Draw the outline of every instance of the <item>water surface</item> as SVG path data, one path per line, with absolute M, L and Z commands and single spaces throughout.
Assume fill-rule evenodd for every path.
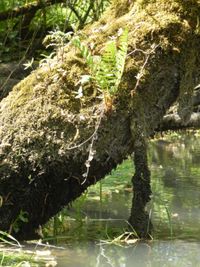
M 51 253 L 55 256 L 59 267 L 106 267 L 110 266 L 115 267 L 164 266 L 169 267 L 173 266 L 190 267 L 188 266 L 200 267 L 200 170 L 199 166 L 200 160 L 200 137 L 197 133 L 191 132 L 180 135 L 176 135 L 166 138 L 152 141 L 149 147 L 149 159 L 152 175 L 152 190 L 153 188 L 152 200 L 148 207 L 154 227 L 153 240 L 148 242 L 137 242 L 132 245 L 123 244 L 118 242 L 112 242 L 112 239 L 117 237 L 127 229 L 127 220 L 129 216 L 132 195 L 130 182 L 133 174 L 133 165 L 130 159 L 126 161 L 113 172 L 111 176 L 106 177 L 102 182 L 89 189 L 89 192 L 75 203 L 72 208 L 65 210 L 66 216 L 60 215 L 54 222 L 54 228 L 51 224 L 49 234 L 57 235 L 56 243 L 64 248 L 62 249 L 51 249 Z M 104 239 L 107 243 L 100 241 L 100 239 Z
M 131 246 L 122 246 L 114 244 L 108 244 L 86 240 L 85 241 L 83 232 L 83 240 L 74 243 L 68 241 L 64 242 L 65 249 L 61 251 L 56 252 L 58 262 L 58 266 L 63 267 L 104 267 L 111 266 L 115 267 L 150 266 L 176 266 L 186 267 L 193 266 L 197 267 L 200 266 L 200 172 L 199 164 L 200 162 L 200 137 L 195 133 L 191 132 L 181 135 L 175 135 L 172 137 L 153 141 L 149 147 L 149 160 L 151 165 L 152 177 L 152 185 L 153 191 L 152 200 L 148 207 L 154 226 L 153 240 L 148 242 L 138 242 Z M 109 236 L 109 231 L 113 231 L 112 234 L 119 229 L 126 229 L 126 221 L 129 215 L 132 195 L 130 181 L 133 174 L 133 167 L 130 159 L 122 164 L 119 168 L 104 180 L 101 186 L 96 184 L 95 188 L 91 188 L 88 194 L 90 198 L 80 204 L 81 216 L 86 219 L 83 223 L 81 230 L 90 238 L 99 232 L 99 236 L 105 233 Z M 101 201 L 97 192 L 99 186 L 101 193 Z M 80 231 L 76 227 L 74 235 Z

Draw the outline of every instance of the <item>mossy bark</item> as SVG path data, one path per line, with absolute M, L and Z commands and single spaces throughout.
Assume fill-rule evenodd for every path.
M 149 189 L 144 191 L 148 194 L 143 194 L 140 178 L 142 174 L 147 180 L 147 188 L 149 188 L 149 176 L 145 158 L 136 145 L 139 138 L 138 132 L 146 138 L 152 135 L 168 109 L 178 97 L 180 92 L 185 98 L 188 88 L 188 83 L 184 89 L 183 82 L 188 77 L 193 85 L 199 83 L 199 58 L 197 53 L 190 53 L 191 48 L 200 51 L 199 26 L 196 22 L 200 12 L 200 5 L 198 1 L 155 0 L 151 3 L 147 1 L 117 1 L 118 5 L 113 4 L 100 21 L 85 28 L 80 34 L 83 38 L 83 43 L 94 46 L 93 54 L 97 55 L 101 53 L 110 36 L 116 36 L 119 29 L 127 27 L 129 31 L 128 52 L 125 69 L 119 89 L 113 101 L 112 107 L 108 109 L 101 100 L 102 92 L 95 93 L 95 84 L 90 84 L 83 89 L 83 98 L 77 98 L 81 75 L 87 75 L 89 71 L 85 63 L 71 43 L 59 51 L 55 58 L 50 59 L 17 85 L 9 95 L 0 102 L 0 194 L 1 198 L 0 217 L 0 230 L 14 230 L 14 225 L 18 219 L 20 212 L 28 212 L 28 222 L 17 221 L 20 225 L 20 231 L 16 234 L 21 238 L 31 238 L 36 228 L 46 222 L 66 205 L 81 195 L 89 186 L 102 178 L 136 150 L 135 158 L 136 168 L 135 188 L 141 191 L 140 198 L 143 203 L 140 210 L 144 214 L 144 206 L 148 199 Z M 137 223 L 137 215 L 139 211 L 132 210 L 134 217 L 132 224 Z M 140 236 L 146 236 L 146 228 L 140 228 Z M 188 70 L 187 61 L 192 62 L 193 69 Z M 146 213 L 143 220 L 146 221 Z
M 134 157 L 135 173 L 132 179 L 134 196 L 133 195 L 131 213 L 129 220 L 131 226 L 131 230 L 134 230 L 137 236 L 141 238 L 149 238 L 152 230 L 152 226 L 151 219 L 148 214 L 146 210 L 146 205 L 150 200 L 151 194 L 150 175 L 150 171 L 148 166 L 147 153 L 147 145 L 144 138 L 140 137 L 135 141 L 134 148 Z

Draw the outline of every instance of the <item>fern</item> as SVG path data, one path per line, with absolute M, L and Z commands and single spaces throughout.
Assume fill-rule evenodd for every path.
M 87 65 L 93 70 L 94 66 L 93 57 L 91 54 L 91 53 L 88 48 L 88 47 L 81 43 L 80 39 L 78 38 L 80 37 L 76 37 L 72 39 L 72 44 L 79 49 L 80 52 L 82 56 L 86 61 Z
M 113 42 L 108 43 L 102 56 L 98 67 L 96 72 L 95 79 L 97 82 L 102 91 L 104 91 L 111 92 L 113 87 L 115 86 L 115 82 L 116 78 L 115 74 L 116 72 L 116 55 L 117 51 L 116 47 L 115 42 L 111 41 Z
M 86 61 L 87 64 L 91 71 L 92 76 L 101 90 L 105 93 L 111 96 L 115 95 L 118 89 L 123 74 L 126 56 L 127 54 L 128 31 L 129 30 L 125 29 L 120 36 L 117 41 L 110 41 L 106 46 L 103 54 L 98 65 L 95 62 L 94 58 L 89 50 L 85 45 L 81 43 L 80 39 L 76 36 L 72 41 L 73 45 L 78 48 L 82 56 Z M 116 42 L 119 44 L 117 46 Z
M 116 87 L 117 89 L 119 85 L 124 71 L 125 62 L 127 53 L 128 45 L 128 29 L 125 29 L 122 34 L 119 38 L 119 48 L 117 52 L 116 59 L 117 72 L 116 77 L 117 77 L 116 82 Z
M 111 95 L 113 95 L 117 92 L 121 79 L 124 69 L 125 62 L 127 51 L 128 34 L 128 30 L 126 28 L 121 35 L 118 40 L 118 48 L 115 41 L 108 43 L 102 56 L 101 61 L 96 73 L 96 82 L 97 80 L 99 87 L 103 90 L 101 91 L 105 91 Z

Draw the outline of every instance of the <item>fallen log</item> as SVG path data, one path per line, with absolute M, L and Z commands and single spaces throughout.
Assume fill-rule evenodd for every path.
M 128 45 L 128 52 L 124 73 L 117 93 L 111 100 L 110 105 L 103 101 L 102 92 L 97 91 L 94 82 L 83 89 L 83 96 L 79 97 L 80 81 L 82 75 L 88 74 L 88 67 L 78 51 L 71 42 L 59 51 L 56 57 L 44 63 L 16 86 L 8 96 L 1 101 L 0 108 L 0 229 L 9 231 L 20 239 L 33 238 L 37 228 L 45 223 L 66 205 L 70 203 L 82 194 L 86 188 L 101 179 L 125 159 L 135 151 L 135 157 L 136 173 L 133 179 L 134 193 L 133 204 L 130 221 L 136 231 L 140 237 L 148 237 L 151 229 L 148 217 L 145 211 L 145 205 L 150 199 L 150 176 L 146 154 L 146 141 L 155 131 L 169 107 L 178 99 L 182 106 L 190 103 L 191 90 L 199 81 L 199 59 L 198 52 L 200 48 L 199 27 L 196 23 L 200 8 L 199 1 L 171 1 L 156 0 L 152 3 L 144 2 L 137 0 L 132 2 L 119 0 L 113 2 L 113 4 L 100 21 L 85 28 L 80 34 L 84 37 L 82 41 L 85 45 L 94 47 L 93 54 L 97 55 L 101 54 L 106 42 L 109 42 L 109 36 L 117 37 L 119 28 L 128 28 L 129 32 Z M 20 220 L 20 214 L 26 214 L 27 221 Z M 20 226 L 17 233 L 15 229 L 16 223 Z

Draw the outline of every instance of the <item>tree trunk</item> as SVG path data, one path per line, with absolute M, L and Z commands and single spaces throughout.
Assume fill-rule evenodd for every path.
M 81 76 L 89 73 L 88 67 L 75 47 L 70 43 L 60 50 L 54 59 L 50 59 L 16 86 L 10 94 L 0 102 L 0 194 L 1 198 L 0 219 L 0 230 L 10 230 L 21 239 L 33 237 L 35 229 L 46 222 L 66 205 L 81 195 L 87 187 L 101 179 L 125 159 L 135 151 L 135 161 L 136 173 L 134 179 L 134 185 L 137 193 L 134 197 L 134 206 L 132 210 L 131 223 L 140 237 L 147 237 L 147 215 L 143 207 L 149 199 L 150 189 L 150 176 L 146 159 L 146 149 L 143 144 L 141 149 L 136 145 L 140 139 L 145 143 L 147 138 L 153 134 L 168 109 L 178 97 L 182 107 L 184 100 L 186 105 L 191 94 L 190 89 L 198 83 L 199 73 L 199 59 L 198 52 L 200 48 L 199 28 L 196 22 L 199 15 L 200 5 L 193 1 L 156 0 L 152 3 L 137 1 L 127 1 L 117 0 L 111 7 L 100 21 L 84 29 L 80 35 L 87 37 L 81 41 L 86 45 L 94 47 L 93 55 L 101 54 L 106 42 L 110 41 L 109 36 L 117 36 L 119 28 L 127 27 L 129 31 L 128 48 L 128 53 L 125 70 L 117 93 L 109 107 L 102 101 L 102 93 L 95 89 L 95 84 L 91 83 L 83 88 L 83 97 L 77 98 Z M 19 216 L 20 212 L 27 215 L 29 221 L 24 223 Z M 138 218 L 144 220 L 143 228 L 138 223 Z M 19 233 L 15 234 L 16 224 L 20 227 Z
M 145 209 L 147 204 L 150 200 L 151 193 L 150 176 L 150 171 L 148 167 L 147 152 L 147 145 L 143 136 L 139 135 L 134 144 L 134 157 L 135 173 L 132 179 L 134 196 L 133 194 L 131 213 L 129 220 L 131 226 L 131 230 L 136 231 L 135 235 L 144 238 L 149 238 L 151 233 L 152 228 L 152 224 L 148 214 Z

